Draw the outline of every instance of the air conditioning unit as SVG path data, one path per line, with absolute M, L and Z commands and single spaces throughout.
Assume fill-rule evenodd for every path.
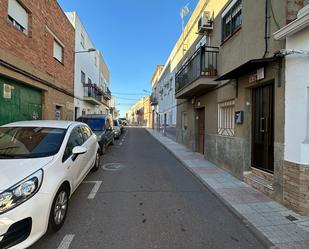
M 199 19 L 198 24 L 198 32 L 199 34 L 203 34 L 207 31 L 213 30 L 213 26 L 214 14 L 208 11 L 204 11 L 206 12 L 203 12 Z

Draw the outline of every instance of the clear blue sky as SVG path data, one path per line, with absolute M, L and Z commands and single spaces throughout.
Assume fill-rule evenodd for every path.
M 101 51 L 110 70 L 111 74 L 111 93 L 117 97 L 117 107 L 120 111 L 123 117 L 131 105 L 143 96 L 148 95 L 144 90 L 151 91 L 150 80 L 156 65 L 165 63 L 174 45 L 181 33 L 181 19 L 179 13 L 182 7 L 187 4 L 191 0 L 87 0 L 58 0 L 64 11 L 77 11 L 86 29 L 97 49 Z M 199 0 L 192 0 L 189 6 L 192 12 Z

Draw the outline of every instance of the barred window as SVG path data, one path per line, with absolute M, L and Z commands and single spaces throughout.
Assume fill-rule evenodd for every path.
M 222 102 L 218 104 L 218 133 L 219 135 L 228 136 L 234 136 L 235 130 L 234 132 L 235 126 L 234 118 L 235 108 L 235 100 L 230 100 L 228 101 Z
M 222 43 L 226 40 L 231 36 L 241 27 L 242 23 L 242 0 L 233 0 L 231 3 L 223 13 L 222 18 Z

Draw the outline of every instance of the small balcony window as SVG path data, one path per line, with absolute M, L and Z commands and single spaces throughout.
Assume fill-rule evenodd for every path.
M 223 13 L 222 18 L 222 43 L 226 40 L 231 36 L 241 27 L 242 23 L 242 0 L 234 0 L 227 8 Z
M 26 34 L 28 34 L 28 18 L 29 18 L 27 10 L 16 0 L 9 0 L 8 3 L 8 19 L 9 21 L 14 27 L 23 32 Z
M 82 32 L 81 34 L 81 41 L 80 42 L 83 49 L 85 49 L 85 38 Z
M 82 70 L 81 73 L 81 83 L 86 83 L 86 75 Z

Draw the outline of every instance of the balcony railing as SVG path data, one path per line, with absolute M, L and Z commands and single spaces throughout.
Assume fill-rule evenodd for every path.
M 153 93 L 150 97 L 150 101 L 151 105 L 158 105 L 158 99 L 157 98 Z
M 218 64 L 217 60 L 218 58 L 219 48 L 213 47 L 202 46 L 194 53 L 180 69 L 176 75 L 176 93 L 192 83 L 198 79 L 202 77 L 213 77 L 217 76 L 217 68 Z
M 83 83 L 84 93 L 84 100 L 96 105 L 100 105 L 102 102 L 102 96 L 103 92 L 102 91 L 96 84 L 88 83 Z
M 103 97 L 108 100 L 111 100 L 111 92 L 109 88 L 107 88 L 105 93 L 104 91 Z

